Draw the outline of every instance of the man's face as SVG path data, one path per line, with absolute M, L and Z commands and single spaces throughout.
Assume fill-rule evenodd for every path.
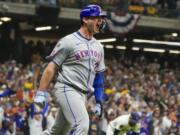
M 101 25 L 105 23 L 105 19 L 102 17 L 86 17 L 86 24 L 87 28 L 90 33 L 95 34 L 100 32 L 100 28 L 103 26 Z
M 41 114 L 35 114 L 34 117 L 37 121 L 40 121 L 41 119 Z

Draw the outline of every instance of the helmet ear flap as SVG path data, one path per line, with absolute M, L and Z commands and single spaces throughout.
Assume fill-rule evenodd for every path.
M 106 22 L 107 21 L 103 20 L 99 28 L 99 31 L 102 32 L 105 30 L 106 26 Z

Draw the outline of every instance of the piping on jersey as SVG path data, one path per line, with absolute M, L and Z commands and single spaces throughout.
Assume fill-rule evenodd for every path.
M 64 92 L 65 98 L 67 102 L 69 108 L 74 119 L 75 125 L 77 124 L 77 121 L 74 113 L 70 105 L 69 98 L 68 100 L 67 92 L 66 88 L 67 88 L 65 84 L 64 87 Z

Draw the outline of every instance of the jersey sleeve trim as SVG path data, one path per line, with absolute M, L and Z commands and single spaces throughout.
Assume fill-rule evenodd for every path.
M 53 60 L 52 61 L 59 69 L 60 66 Z

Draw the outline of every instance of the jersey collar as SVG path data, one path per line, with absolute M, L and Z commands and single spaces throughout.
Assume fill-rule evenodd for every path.
M 90 41 L 94 38 L 89 39 L 84 37 L 78 30 L 77 32 L 76 32 L 78 36 L 86 40 L 86 41 Z

